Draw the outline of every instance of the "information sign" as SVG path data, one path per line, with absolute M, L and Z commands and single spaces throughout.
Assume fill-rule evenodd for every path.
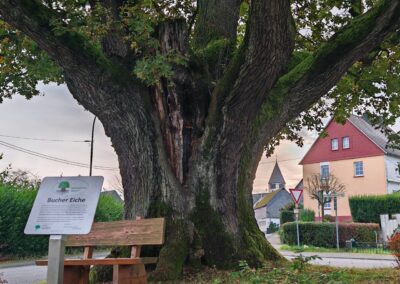
M 25 234 L 44 235 L 88 234 L 90 232 L 103 182 L 104 178 L 99 176 L 93 177 L 85 177 L 79 176 L 77 177 L 47 177 L 43 179 L 37 195 L 27 223 L 24 231 Z

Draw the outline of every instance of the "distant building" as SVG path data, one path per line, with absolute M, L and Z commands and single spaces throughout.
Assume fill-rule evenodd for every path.
M 303 189 L 304 188 L 303 179 L 301 179 L 297 185 L 296 184 L 295 189 Z
M 253 193 L 252 195 L 253 203 L 253 207 L 257 201 L 258 201 L 266 195 L 266 193 Z
M 348 201 L 348 197 L 354 195 L 372 195 L 389 194 L 400 190 L 400 174 L 398 170 L 400 162 L 400 152 L 399 150 L 388 147 L 388 139 L 380 130 L 375 128 L 364 118 L 352 115 L 348 119 L 344 125 L 338 124 L 332 119 L 328 124 L 325 129 L 328 134 L 327 138 L 318 138 L 303 158 L 300 163 L 303 167 L 303 173 L 304 185 L 307 186 L 307 178 L 316 173 L 323 175 L 334 174 L 346 187 L 346 197 L 338 199 L 338 214 L 341 219 L 346 220 L 352 219 Z M 318 208 L 317 201 L 310 198 L 306 191 L 304 194 L 304 204 L 305 208 L 313 209 L 318 215 Z M 325 214 L 333 215 L 333 204 L 329 203 L 325 205 Z
M 260 230 L 266 233 L 269 226 L 271 222 L 275 223 L 276 225 L 280 225 L 280 210 L 288 204 L 292 203 L 292 199 L 290 195 L 285 189 L 285 181 L 282 174 L 280 169 L 278 163 L 276 162 L 270 178 L 268 184 L 267 193 L 262 193 L 265 195 L 257 201 L 254 205 L 255 216 Z
M 268 187 L 267 191 L 270 192 L 272 192 L 279 189 L 285 189 L 285 186 L 286 184 L 284 179 L 277 161 L 276 162 L 271 175 L 268 183 Z

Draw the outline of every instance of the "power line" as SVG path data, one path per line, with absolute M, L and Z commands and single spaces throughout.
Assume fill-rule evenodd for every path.
M 27 137 L 15 136 L 0 134 L 0 137 L 12 138 L 26 140 L 42 141 L 49 142 L 69 142 L 82 143 L 86 143 L 91 141 L 89 140 L 72 140 L 54 139 L 37 138 Z
M 298 160 L 302 159 L 302 157 L 297 157 L 299 158 L 293 158 L 289 159 L 279 160 L 277 161 L 278 163 L 283 162 Z M 264 164 L 275 163 L 275 161 L 267 161 L 263 162 L 258 163 L 260 164 Z
M 49 160 L 56 162 L 74 166 L 85 168 L 89 168 L 89 165 L 83 163 L 72 161 L 67 160 L 44 154 L 27 149 L 2 141 L 0 141 L 0 145 L 20 152 L 41 158 Z M 117 168 L 103 166 L 93 166 L 93 168 L 100 170 L 108 170 L 115 171 L 119 169 Z
M 3 141 L 0 141 L 0 145 L 2 145 L 5 147 L 21 152 L 38 157 L 56 162 L 75 166 L 80 167 L 88 168 L 90 166 L 87 164 L 81 163 L 67 160 L 47 155 L 33 151 L 11 144 L 7 143 Z M 105 170 L 117 170 L 117 168 L 108 167 L 102 166 L 95 166 L 96 169 Z

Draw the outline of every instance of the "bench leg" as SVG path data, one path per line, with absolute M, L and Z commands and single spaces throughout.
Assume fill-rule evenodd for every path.
M 89 278 L 90 266 L 64 266 L 64 284 L 88 284 L 89 282 Z
M 113 284 L 147 284 L 147 277 L 144 264 L 138 264 L 136 265 L 114 265 L 113 268 Z

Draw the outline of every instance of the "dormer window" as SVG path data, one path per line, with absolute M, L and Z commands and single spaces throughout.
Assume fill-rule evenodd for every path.
M 331 149 L 334 151 L 339 149 L 338 139 L 336 138 L 335 138 L 331 140 Z
M 342 145 L 343 149 L 349 149 L 350 147 L 350 140 L 348 136 L 346 136 L 342 138 Z

